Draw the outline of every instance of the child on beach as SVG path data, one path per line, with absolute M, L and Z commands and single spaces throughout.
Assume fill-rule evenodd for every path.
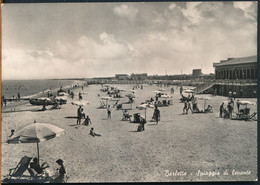
M 57 183 L 61 183 L 64 182 L 64 178 L 66 173 L 63 163 L 63 160 L 59 159 L 55 162 L 61 167 L 57 169 L 59 173 L 58 177 L 55 178 L 55 182 Z
M 84 125 L 89 126 L 87 125 L 92 124 L 91 120 L 90 120 L 89 116 L 87 116 L 83 124 Z
M 90 135 L 94 137 L 97 136 L 102 136 L 99 134 L 97 134 L 94 132 L 94 128 L 92 127 L 90 131 Z

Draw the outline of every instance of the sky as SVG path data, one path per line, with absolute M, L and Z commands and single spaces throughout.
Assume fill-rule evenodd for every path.
M 220 2 L 170 2 L 104 3 L 83 3 L 3 4 L 2 9 L 2 79 L 36 79 L 69 78 L 111 77 L 117 74 L 146 73 L 150 75 L 160 75 L 191 74 L 193 69 L 202 69 L 202 74 L 214 73 L 213 63 L 224 59 L 231 58 L 257 55 L 257 1 Z

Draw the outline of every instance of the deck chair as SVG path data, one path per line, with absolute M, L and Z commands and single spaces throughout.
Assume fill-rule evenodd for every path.
M 30 162 L 32 158 L 32 157 L 25 156 L 23 157 L 22 157 L 20 161 L 16 167 L 11 169 L 9 169 L 9 179 L 11 179 L 13 177 L 18 177 L 16 178 L 20 179 L 24 173 L 28 168 Z
M 257 112 L 254 112 L 253 114 L 248 117 L 249 122 L 250 120 L 257 121 Z

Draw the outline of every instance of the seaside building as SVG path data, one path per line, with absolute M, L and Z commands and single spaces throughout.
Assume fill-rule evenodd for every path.
M 192 74 L 193 78 L 198 78 L 201 74 L 202 76 L 202 72 L 201 69 L 193 69 Z
M 230 96 L 230 92 L 233 97 L 241 97 L 246 98 L 257 97 L 257 56 L 249 56 L 245 57 L 233 58 L 229 58 L 226 60 L 222 60 L 218 63 L 213 63 L 213 67 L 215 68 L 215 79 L 196 88 L 196 93 L 210 93 L 218 95 L 226 96 Z
M 134 80 L 147 80 L 148 78 L 148 77 L 147 73 L 136 74 L 132 73 L 131 75 L 131 79 Z
M 241 80 L 248 79 L 252 79 L 256 80 L 257 78 L 257 56 L 248 56 L 250 57 L 233 58 L 229 58 L 226 60 L 221 60 L 220 63 L 214 63 L 213 65 L 215 68 L 215 79 L 237 79 Z
M 118 80 L 129 80 L 130 78 L 131 77 L 127 74 L 115 74 L 115 78 Z

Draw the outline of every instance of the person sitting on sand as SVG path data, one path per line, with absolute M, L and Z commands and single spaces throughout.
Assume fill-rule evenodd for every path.
M 61 167 L 57 169 L 59 173 L 58 177 L 55 178 L 55 182 L 57 183 L 61 183 L 64 182 L 64 178 L 66 173 L 63 163 L 63 160 L 61 159 L 59 159 L 55 162 Z
M 137 131 L 140 132 L 145 130 L 144 124 L 145 126 L 146 120 L 143 118 L 141 118 L 140 124 L 138 126 Z
M 91 120 L 90 120 L 89 116 L 87 116 L 83 124 L 84 125 L 89 126 L 87 125 L 92 124 Z
M 57 102 L 50 108 L 53 109 L 60 109 L 61 107 L 61 105 Z
M 97 136 L 102 136 L 99 134 L 97 134 L 94 132 L 94 128 L 92 127 L 90 131 L 90 135 L 94 137 Z
M 204 112 L 207 112 L 205 113 L 210 112 L 212 111 L 212 107 L 209 105 L 208 106 L 205 110 Z
M 46 105 L 43 105 L 42 111 L 48 110 L 46 108 Z
M 12 137 L 14 135 L 15 131 L 14 129 L 11 129 L 11 135 L 8 137 Z
M 38 161 L 38 158 L 35 157 L 34 159 L 33 157 L 33 160 L 30 164 L 30 168 L 31 170 L 37 172 L 35 173 L 34 174 L 38 173 L 36 174 L 40 174 L 43 173 L 44 169 L 48 168 L 49 166 L 45 161 L 41 166 Z

